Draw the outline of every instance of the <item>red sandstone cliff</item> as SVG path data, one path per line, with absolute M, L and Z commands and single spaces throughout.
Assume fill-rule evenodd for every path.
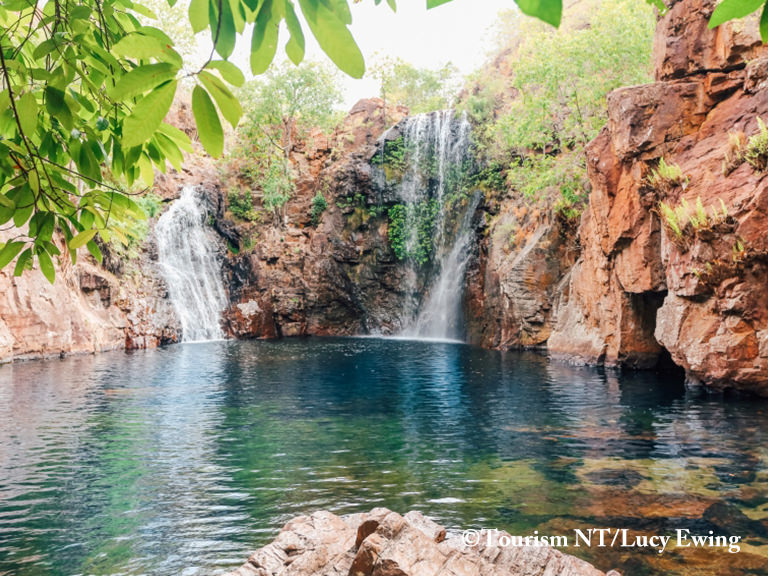
M 580 227 L 582 255 L 570 273 L 569 281 L 560 298 L 556 324 L 547 346 L 553 355 L 593 362 L 642 368 L 654 366 L 667 350 L 675 363 L 684 368 L 689 380 L 718 388 L 741 388 L 768 395 L 768 180 L 763 172 L 744 162 L 731 171 L 724 170 L 724 159 L 729 149 L 729 133 L 749 136 L 758 132 L 758 117 L 768 118 L 768 50 L 760 43 L 756 21 L 738 21 L 709 31 L 706 24 L 715 4 L 715 0 L 681 0 L 673 3 L 658 25 L 654 50 L 657 82 L 618 90 L 608 96 L 609 124 L 587 150 L 592 193 Z M 721 223 L 696 229 L 688 224 L 679 240 L 658 214 L 659 201 L 676 207 L 684 197 L 693 207 L 699 199 L 708 210 L 724 201 L 728 214 Z M 678 164 L 686 178 L 677 185 L 650 187 L 646 176 L 663 156 L 667 164 Z

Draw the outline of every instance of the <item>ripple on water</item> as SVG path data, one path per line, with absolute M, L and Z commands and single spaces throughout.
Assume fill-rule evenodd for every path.
M 754 527 L 753 545 L 735 561 L 722 555 L 677 553 L 664 559 L 633 555 L 632 573 L 711 574 L 713 569 L 735 575 L 768 574 L 762 525 L 768 527 L 768 411 L 758 403 L 706 397 L 647 374 L 606 375 L 603 371 L 559 365 L 537 355 L 483 351 L 451 343 L 370 339 L 291 340 L 279 342 L 213 342 L 125 354 L 117 353 L 0 367 L 0 574 L 207 574 L 240 564 L 252 549 L 272 539 L 280 526 L 292 516 L 321 509 L 350 514 L 382 505 L 402 511 L 419 508 L 450 528 L 492 526 L 520 534 L 536 530 L 567 534 L 574 528 L 604 523 L 648 530 L 692 526 L 723 531 Z M 590 557 L 604 568 L 621 567 L 627 558 L 609 553 Z M 733 512 L 714 515 L 715 504 Z M 731 518 L 742 518 L 741 527 L 729 524 Z

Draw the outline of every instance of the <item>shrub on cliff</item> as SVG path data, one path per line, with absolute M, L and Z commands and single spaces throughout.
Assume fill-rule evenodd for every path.
M 603 1 L 593 0 L 586 3 L 578 3 L 566 9 L 565 24 L 558 30 L 550 29 L 515 12 L 506 13 L 498 25 L 497 56 L 487 67 L 477 73 L 461 98 L 461 107 L 468 112 L 476 127 L 478 149 L 488 162 L 505 167 L 508 187 L 531 198 L 542 198 L 575 216 L 586 197 L 586 163 L 584 148 L 607 122 L 606 96 L 609 91 L 624 85 L 651 81 L 651 50 L 655 18 L 651 7 L 632 0 Z
M 261 202 L 262 206 L 279 220 L 283 206 L 291 197 L 296 176 L 291 154 L 296 145 L 305 142 L 312 130 L 330 131 L 335 125 L 339 116 L 335 109 L 342 100 L 334 70 L 316 63 L 307 63 L 297 67 L 285 65 L 273 69 L 260 79 L 249 82 L 237 93 L 244 106 L 244 116 L 238 128 L 236 145 L 226 160 L 228 173 L 237 175 Z

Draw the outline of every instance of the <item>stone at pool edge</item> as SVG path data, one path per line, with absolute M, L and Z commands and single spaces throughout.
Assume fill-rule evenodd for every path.
M 243 566 L 224 576 L 481 576 L 620 576 L 615 570 L 605 574 L 584 561 L 550 547 L 488 547 L 482 542 L 473 546 L 466 545 L 459 534 L 446 538 L 445 528 L 414 510 L 402 516 L 385 508 L 375 508 L 371 512 L 340 516 L 324 511 L 294 518 L 286 524 L 273 542 L 256 551 Z

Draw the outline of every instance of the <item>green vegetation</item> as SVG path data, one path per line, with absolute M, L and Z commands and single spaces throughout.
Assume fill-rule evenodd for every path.
M 371 161 L 373 165 L 382 167 L 387 181 L 395 180 L 399 180 L 402 176 L 406 168 L 407 152 L 403 135 L 401 135 L 392 140 L 385 140 L 382 147 L 382 151 L 374 156 Z
M 707 286 L 714 289 L 726 279 L 735 277 L 742 276 L 744 272 L 744 266 L 751 258 L 755 256 L 754 252 L 748 248 L 742 238 L 737 238 L 732 246 L 730 259 L 716 259 L 704 262 L 702 267 L 696 267 L 692 268 L 693 274 Z
M 310 211 L 312 225 L 316 227 L 319 225 L 322 215 L 326 210 L 328 205 L 325 197 L 322 192 L 318 190 L 312 200 L 311 207 L 311 213 Z
M 679 243 L 684 242 L 686 231 L 689 225 L 694 232 L 705 229 L 711 229 L 718 224 L 726 220 L 728 216 L 728 211 L 724 202 L 720 198 L 720 207 L 711 206 L 709 213 L 698 196 L 695 207 L 691 207 L 687 200 L 683 198 L 678 206 L 674 207 L 663 201 L 659 203 L 659 212 L 665 225 L 673 233 L 673 239 Z
M 432 258 L 434 247 L 434 234 L 436 226 L 436 219 L 439 212 L 439 205 L 435 198 L 412 204 L 396 204 L 388 209 L 389 222 L 388 234 L 390 246 L 398 260 L 410 260 L 419 265 L 424 265 Z M 415 238 L 409 237 L 409 230 L 415 230 Z
M 228 159 L 229 171 L 237 174 L 261 199 L 263 207 L 279 220 L 281 210 L 292 194 L 296 175 L 289 156 L 297 142 L 306 141 L 312 129 L 331 130 L 339 118 L 334 111 L 341 99 L 334 71 L 317 63 L 307 63 L 297 67 L 286 65 L 270 70 L 261 80 L 249 82 L 238 93 L 246 111 L 237 133 L 237 143 Z M 240 212 L 243 219 L 250 220 L 247 215 L 253 208 L 251 193 L 240 193 L 239 198 L 248 203 L 234 209 Z
M 729 132 L 728 137 L 728 149 L 725 154 L 723 162 L 723 174 L 727 176 L 744 162 L 744 149 L 746 145 L 746 138 L 743 132 Z
M 654 190 L 660 193 L 665 194 L 677 187 L 685 188 L 688 182 L 688 178 L 683 173 L 681 168 L 675 164 L 668 164 L 662 156 L 659 161 L 657 167 L 651 170 L 646 179 L 647 184 Z
M 251 222 L 257 222 L 261 220 L 259 212 L 254 209 L 251 193 L 249 189 L 241 189 L 237 187 L 231 187 L 228 192 L 228 203 L 230 212 L 237 218 Z
M 619 86 L 651 81 L 651 48 L 655 20 L 652 8 L 634 0 L 579 3 L 566 11 L 566 23 L 557 32 L 537 22 L 525 19 L 516 12 L 505 13 L 498 26 L 498 57 L 484 69 L 475 74 L 460 107 L 467 112 L 475 125 L 478 152 L 485 164 L 499 166 L 506 175 L 506 185 L 524 196 L 546 202 L 570 216 L 577 216 L 587 193 L 585 145 L 595 137 L 607 121 L 606 94 Z M 502 178 L 498 173 L 494 177 L 496 187 Z
M 136 219 L 132 217 L 125 218 L 116 229 L 123 231 L 123 233 L 112 234 L 108 243 L 110 251 L 124 260 L 132 260 L 138 258 L 141 252 L 141 248 L 149 232 L 148 218 L 154 218 L 158 216 L 162 207 L 162 198 L 152 193 L 147 193 L 136 198 L 136 203 L 145 215 L 145 219 Z
M 758 132 L 747 139 L 742 132 L 729 133 L 728 150 L 726 151 L 723 163 L 723 172 L 726 176 L 746 161 L 755 170 L 762 172 L 768 171 L 768 128 L 762 118 L 757 117 L 758 128 Z
M 457 86 L 456 79 L 458 71 L 454 65 L 449 62 L 437 70 L 418 68 L 398 58 L 384 58 L 372 66 L 372 76 L 381 82 L 381 98 L 387 103 L 403 105 L 407 107 L 412 114 L 434 111 L 450 107 L 455 96 Z
M 768 128 L 759 116 L 757 119 L 759 129 L 758 133 L 749 138 L 746 144 L 743 155 L 744 160 L 756 170 L 762 172 L 768 170 Z
M 365 207 L 366 203 L 366 198 L 363 194 L 357 193 L 353 195 L 340 198 L 336 201 L 337 206 L 343 210 L 345 210 L 353 206 Z

